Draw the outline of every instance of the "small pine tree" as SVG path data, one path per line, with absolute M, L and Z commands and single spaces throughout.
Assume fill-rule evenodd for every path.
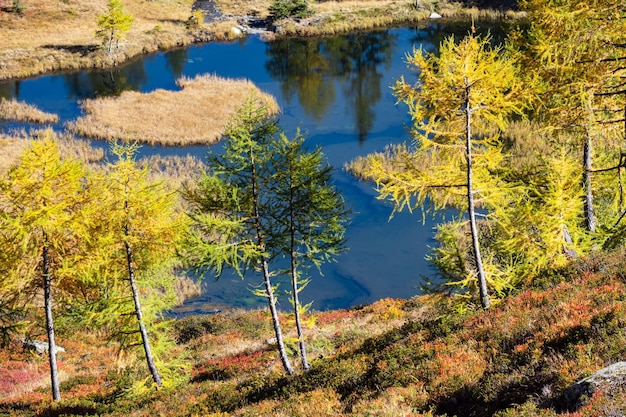
M 185 193 L 191 208 L 191 215 L 194 221 L 194 234 L 190 235 L 188 260 L 201 271 L 205 269 L 216 270 L 218 277 L 224 265 L 232 267 L 239 273 L 251 266 L 260 271 L 263 278 L 264 290 L 259 291 L 268 301 L 280 359 L 287 374 L 294 373 L 286 348 L 277 309 L 276 287 L 272 282 L 273 273 L 270 269 L 271 252 L 268 246 L 265 224 L 268 215 L 265 204 L 269 201 L 267 187 L 273 174 L 268 163 L 273 156 L 269 143 L 278 130 L 276 121 L 267 117 L 267 109 L 259 106 L 251 97 L 240 111 L 228 130 L 223 153 L 209 154 L 208 165 L 213 172 L 203 174 L 194 188 L 187 189 Z
M 290 17 L 303 18 L 307 17 L 313 14 L 313 12 L 309 7 L 308 0 L 274 0 L 270 7 L 269 6 L 270 17 L 272 21 L 276 21 Z
M 325 163 L 323 153 L 319 147 L 312 151 L 307 151 L 305 147 L 304 136 L 298 131 L 294 139 L 288 139 L 283 132 L 270 143 L 276 157 L 271 160 L 276 174 L 270 188 L 271 197 L 269 201 L 270 206 L 267 211 L 274 218 L 270 221 L 268 245 L 275 251 L 289 259 L 289 268 L 286 274 L 291 278 L 292 290 L 292 300 L 300 354 L 303 368 L 309 370 L 301 314 L 308 309 L 299 302 L 299 292 L 309 283 L 309 279 L 301 276 L 310 264 L 320 269 L 322 263 L 331 260 L 346 249 L 344 236 L 349 212 L 343 199 L 331 182 L 331 167 Z

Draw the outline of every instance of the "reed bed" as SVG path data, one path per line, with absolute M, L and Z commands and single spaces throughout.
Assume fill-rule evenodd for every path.
M 196 36 L 184 24 L 191 14 L 192 0 L 164 0 L 146 2 L 141 0 L 124 0 L 124 10 L 134 16 L 134 22 L 123 43 L 119 52 L 114 56 L 108 56 L 100 46 L 101 40 L 94 35 L 97 28 L 97 17 L 106 12 L 107 0 L 65 0 L 58 2 L 47 0 L 22 0 L 25 9 L 20 15 L 0 8 L 0 79 L 24 77 L 61 69 L 98 68 L 108 67 L 140 54 L 166 48 L 191 44 Z M 12 4 L 12 0 L 6 0 L 6 4 Z
M 57 123 L 59 119 L 58 115 L 42 111 L 32 105 L 13 99 L 9 100 L 5 99 L 0 99 L 0 119 L 19 122 L 25 122 L 45 124 L 50 124 Z
M 168 156 L 155 155 L 141 159 L 139 163 L 141 167 L 146 167 L 150 174 L 151 179 L 156 180 L 161 180 L 165 181 L 168 188 L 172 190 L 177 190 L 181 188 L 183 184 L 193 182 L 206 168 L 205 164 L 198 158 L 190 155 L 184 156 Z
M 4 175 L 8 171 L 9 167 L 15 164 L 23 151 L 28 147 L 29 143 L 28 139 L 6 135 L 0 135 L 0 175 Z
M 4 0 L 5 8 L 0 10 L 0 80 L 27 77 L 52 71 L 94 68 L 109 68 L 141 54 L 215 40 L 232 40 L 243 35 L 231 31 L 240 16 L 268 17 L 271 0 L 215 0 L 219 9 L 228 19 L 211 22 L 192 28 L 186 26 L 194 0 L 161 0 L 157 1 L 124 0 L 125 11 L 134 16 L 134 23 L 117 51 L 109 57 L 101 46 L 101 40 L 96 37 L 97 17 L 106 11 L 106 0 L 65 0 L 58 2 L 47 0 L 21 0 L 25 10 L 20 14 L 11 12 L 10 7 L 12 0 Z M 515 12 L 466 8 L 457 3 L 446 0 L 419 0 L 419 9 L 414 8 L 414 0 L 347 0 L 343 1 L 322 1 L 310 2 L 315 15 L 308 19 L 279 22 L 282 30 L 279 34 L 267 31 L 268 40 L 283 35 L 309 36 L 370 29 L 388 25 L 397 25 L 426 19 L 432 10 L 446 17 L 498 18 L 515 16 Z
M 8 171 L 9 167 L 17 163 L 19 158 L 22 153 L 33 141 L 38 139 L 49 133 L 50 129 L 44 129 L 40 130 L 33 130 L 29 132 L 25 130 L 15 131 L 10 134 L 0 134 L 0 174 L 4 174 Z M 59 152 L 63 158 L 75 158 L 89 166 L 98 169 L 104 159 L 104 150 L 100 148 L 94 148 L 88 141 L 77 138 L 70 134 L 59 134 L 52 132 L 53 137 L 56 139 L 59 145 Z
M 201 285 L 192 279 L 186 276 L 178 276 L 174 284 L 177 302 L 177 305 L 182 305 L 186 301 L 197 296 L 201 295 L 202 291 Z
M 271 95 L 261 92 L 251 81 L 227 79 L 209 75 L 202 75 L 193 79 L 183 78 L 176 82 L 183 90 L 177 91 L 156 90 L 150 93 L 126 92 L 119 96 L 88 100 L 81 104 L 86 115 L 67 125 L 69 130 L 86 137 L 108 140 L 117 140 L 171 146 L 215 143 L 221 138 L 231 118 L 248 97 L 252 95 L 262 104 L 266 106 L 271 114 L 275 114 L 279 111 L 277 101 Z
M 49 134 L 57 141 L 59 148 L 59 152 L 62 158 L 69 158 L 76 159 L 93 168 L 98 168 L 104 160 L 105 154 L 104 149 L 95 147 L 88 141 L 76 137 L 70 133 L 65 132 L 61 133 L 52 132 L 51 129 L 34 130 L 29 133 L 24 132 L 20 133 L 22 138 L 39 140 Z
M 372 173 L 372 164 L 375 159 L 386 172 L 403 172 L 408 166 L 406 162 L 410 158 L 411 154 L 409 149 L 406 144 L 391 144 L 386 146 L 383 151 L 364 156 L 360 156 L 351 161 L 344 164 L 344 170 L 359 179 L 365 181 L 374 181 L 374 177 Z

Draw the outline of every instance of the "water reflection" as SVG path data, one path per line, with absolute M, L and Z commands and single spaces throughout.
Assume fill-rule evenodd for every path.
M 376 115 L 375 106 L 382 96 L 381 89 L 383 74 L 388 71 L 392 60 L 392 52 L 395 48 L 395 41 L 398 35 L 390 35 L 390 31 L 386 31 L 353 34 L 339 38 L 340 42 L 332 43 L 331 55 L 337 58 L 332 61 L 338 64 L 334 67 L 336 74 L 341 76 L 344 94 L 348 100 L 348 104 L 354 107 L 355 123 L 360 143 L 364 142 L 374 123 Z
M 199 74 L 213 74 L 224 77 L 249 79 L 263 90 L 275 96 L 283 110 L 281 125 L 290 135 L 299 126 L 304 131 L 311 146 L 321 145 L 330 164 L 334 166 L 333 179 L 355 214 L 348 232 L 349 251 L 335 263 L 324 265 L 323 276 L 313 276 L 314 282 L 302 294 L 303 302 L 313 302 L 316 309 L 336 308 L 370 302 L 386 297 L 409 297 L 417 293 L 423 276 L 432 276 L 431 266 L 423 259 L 432 241 L 434 221 L 400 212 L 390 221 L 391 206 L 377 200 L 372 185 L 360 182 L 341 170 L 344 163 L 359 156 L 384 149 L 385 145 L 410 140 L 405 127 L 411 121 L 404 106 L 396 106 L 390 87 L 401 75 L 415 77 L 406 67 L 405 54 L 421 44 L 427 52 L 435 52 L 440 40 L 451 31 L 446 25 L 435 23 L 413 28 L 401 28 L 313 39 L 286 39 L 268 43 L 254 36 L 234 43 L 213 43 L 146 56 L 113 70 L 55 74 L 19 81 L 0 82 L 0 96 L 18 99 L 60 116 L 58 127 L 80 115 L 80 100 L 97 96 L 117 95 L 126 90 L 151 91 L 158 88 L 176 90 L 175 80 L 183 76 L 192 78 Z M 205 294 L 193 302 L 193 309 L 212 303 L 235 305 L 248 307 L 265 301 L 250 296 L 248 286 L 256 283 L 255 277 L 223 277 L 218 281 L 207 278 Z M 143 156 L 155 154 L 184 156 L 189 154 L 202 158 L 206 155 L 206 147 L 170 148 L 143 146 L 140 151 Z M 452 28 L 452 33 L 467 34 L 470 23 Z M 6 133 L 16 125 L 0 121 L 0 129 Z M 496 28 L 491 28 L 495 39 L 499 39 Z
M 182 48 L 180 49 L 173 50 L 164 54 L 166 62 L 166 67 L 170 70 L 173 77 L 175 79 L 181 78 L 184 72 L 185 67 L 188 57 L 188 48 Z
M 359 142 L 363 142 L 373 127 L 376 116 L 375 108 L 382 95 L 381 88 L 383 76 L 391 65 L 397 34 L 393 34 L 388 30 L 378 32 L 360 33 L 316 39 L 286 39 L 266 44 L 266 68 L 271 77 L 279 81 L 282 95 L 289 105 L 296 95 L 299 104 L 307 115 L 319 120 L 323 119 L 336 100 L 336 79 L 340 86 L 346 103 L 347 114 L 354 113 L 354 124 L 358 133 Z
M 306 114 L 320 120 L 324 117 L 328 109 L 335 102 L 335 93 L 334 84 L 328 81 L 329 70 L 328 57 L 322 52 L 322 39 L 286 39 L 266 44 L 266 68 L 271 77 L 279 81 L 282 94 L 287 104 L 291 104 L 295 94 L 298 98 L 298 102 Z
M 0 83 L 0 99 L 10 99 L 19 96 L 20 85 L 21 81 L 18 80 L 4 83 Z

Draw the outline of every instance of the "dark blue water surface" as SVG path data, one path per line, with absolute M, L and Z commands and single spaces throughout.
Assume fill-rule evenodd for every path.
M 372 184 L 359 182 L 342 170 L 344 164 L 358 156 L 381 150 L 388 144 L 410 141 L 405 126 L 410 122 L 405 105 L 396 105 L 390 86 L 403 75 L 410 81 L 416 78 L 405 65 L 405 54 L 422 45 L 426 51 L 433 51 L 445 35 L 451 32 L 466 33 L 469 25 L 453 26 L 430 23 L 417 28 L 397 28 L 379 31 L 313 39 L 294 39 L 265 42 L 254 36 L 235 43 L 213 43 L 146 56 L 109 71 L 61 73 L 24 80 L 0 83 L 0 97 L 16 98 L 36 106 L 42 110 L 58 114 L 61 120 L 54 128 L 61 131 L 63 124 L 80 116 L 79 103 L 82 99 L 114 94 L 130 89 L 147 92 L 157 89 L 177 89 L 175 80 L 182 76 L 192 77 L 207 73 L 225 77 L 250 79 L 260 88 L 276 97 L 282 109 L 280 124 L 290 136 L 298 126 L 306 133 L 311 146 L 320 145 L 334 170 L 334 180 L 354 212 L 347 235 L 349 251 L 323 267 L 323 276 L 311 270 L 312 282 L 300 295 L 304 302 L 313 301 L 313 309 L 343 308 L 388 297 L 407 298 L 417 294 L 425 276 L 433 278 L 434 272 L 424 258 L 433 244 L 433 219 L 423 223 L 420 214 L 400 213 L 389 219 L 393 207 L 377 199 Z M 253 296 L 249 289 L 260 284 L 261 278 L 252 274 L 244 280 L 226 273 L 218 282 L 207 276 L 203 295 L 186 303 L 180 313 L 209 311 L 222 306 L 254 307 L 266 301 Z M 175 155 L 191 154 L 203 157 L 208 149 L 203 146 L 166 148 L 145 146 L 140 151 L 145 155 L 156 153 Z M 7 131 L 22 126 L 10 123 L 0 123 L 0 129 Z M 288 299 L 283 296 L 280 307 L 288 308 Z

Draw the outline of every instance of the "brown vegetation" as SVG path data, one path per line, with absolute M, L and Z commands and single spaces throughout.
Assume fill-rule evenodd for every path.
M 152 179 L 157 180 L 165 180 L 169 189 L 175 190 L 180 189 L 183 183 L 190 182 L 196 179 L 204 169 L 205 165 L 199 158 L 190 155 L 182 156 L 169 156 L 153 155 L 139 160 L 139 166 L 146 167 L 149 171 Z
M 33 106 L 26 103 L 15 100 L 0 99 L 0 120 L 5 120 L 23 122 L 39 123 L 43 124 L 48 123 L 58 123 L 58 115 L 44 112 Z
M 107 68 L 138 55 L 198 42 L 234 39 L 243 35 L 232 32 L 232 27 L 238 24 L 238 18 L 244 16 L 267 17 L 270 0 L 217 0 L 217 6 L 225 16 L 219 20 L 192 27 L 187 24 L 192 12 L 193 0 L 168 0 L 144 2 L 139 0 L 124 0 L 125 11 L 134 17 L 134 22 L 119 50 L 110 57 L 103 50 L 95 33 L 97 28 L 96 19 L 106 11 L 106 0 L 65 0 L 61 2 L 53 2 L 49 0 L 20 0 L 24 8 L 21 15 L 12 11 L 8 0 L 0 2 L 0 80 L 25 77 L 52 71 L 66 69 Z M 349 1 L 314 2 L 310 5 L 316 14 L 310 19 L 282 22 L 280 35 L 310 35 L 335 33 L 424 20 L 433 9 L 444 16 L 503 17 L 515 16 L 514 12 L 482 11 L 475 9 L 463 9 L 455 2 L 427 0 L 420 1 L 420 9 L 415 9 L 413 0 L 353 0 Z
M 177 81 L 182 91 L 168 91 L 159 89 L 147 94 L 131 91 L 125 92 L 120 96 L 88 100 L 83 103 L 83 109 L 87 114 L 69 125 L 69 129 L 84 136 L 108 140 L 133 141 L 153 144 L 176 145 L 210 144 L 219 140 L 231 118 L 249 95 L 254 95 L 273 113 L 278 113 L 278 105 L 273 97 L 260 91 L 248 80 L 233 80 L 207 75 L 190 79 L 184 78 Z
M 165 0 L 157 2 L 144 2 L 137 0 L 124 0 L 125 10 L 136 18 L 118 56 L 107 57 L 105 52 L 100 49 L 99 41 L 95 34 L 97 17 L 106 11 L 107 1 L 81 0 L 69 0 L 61 2 L 55 2 L 47 0 L 21 0 L 25 10 L 20 14 L 11 12 L 8 8 L 0 10 L 0 79 L 28 76 L 61 69 L 78 69 L 93 67 L 107 67 L 139 54 L 191 43 L 194 39 L 193 34 L 189 33 L 184 23 L 190 17 L 192 0 Z
M 47 130 L 35 130 L 28 133 L 23 130 L 10 135 L 4 134 L 0 135 L 0 174 L 6 173 L 10 166 L 14 165 L 22 153 L 30 144 L 32 140 L 40 137 Z M 68 134 L 54 135 L 58 141 L 61 154 L 65 157 L 75 158 L 87 164 L 94 166 L 101 162 L 104 158 L 104 150 L 100 148 L 95 148 L 87 141 L 75 138 L 74 136 Z
M 0 137 L 0 174 L 6 173 L 10 166 L 16 162 L 19 156 L 28 145 L 28 140 L 14 136 L 2 135 Z
M 273 334 L 265 310 L 221 312 L 213 315 L 193 316 L 177 320 L 172 331 L 180 349 L 193 363 L 188 382 L 181 386 L 147 393 L 140 399 L 119 395 L 128 375 L 124 372 L 136 364 L 129 357 L 121 364 L 112 348 L 104 349 L 96 333 L 80 331 L 80 337 L 61 335 L 59 344 L 67 349 L 61 358 L 68 380 L 63 384 L 64 402 L 51 406 L 45 392 L 24 386 L 18 394 L 11 383 L 26 374 L 37 380 L 34 364 L 45 369 L 44 359 L 23 353 L 16 344 L 0 350 L 0 415 L 30 416 L 79 414 L 121 416 L 176 415 L 297 416 L 445 416 L 573 416 L 623 415 L 626 410 L 624 387 L 601 386 L 579 403 L 568 403 L 563 394 L 571 384 L 624 356 L 626 335 L 624 252 L 579 261 L 564 270 L 543 277 L 487 311 L 457 310 L 453 297 L 428 295 L 408 300 L 385 299 L 368 306 L 307 314 L 307 338 L 313 367 L 307 372 L 300 371 L 294 376 L 286 378 L 268 340 Z M 281 321 L 288 323 L 289 315 L 281 315 Z

